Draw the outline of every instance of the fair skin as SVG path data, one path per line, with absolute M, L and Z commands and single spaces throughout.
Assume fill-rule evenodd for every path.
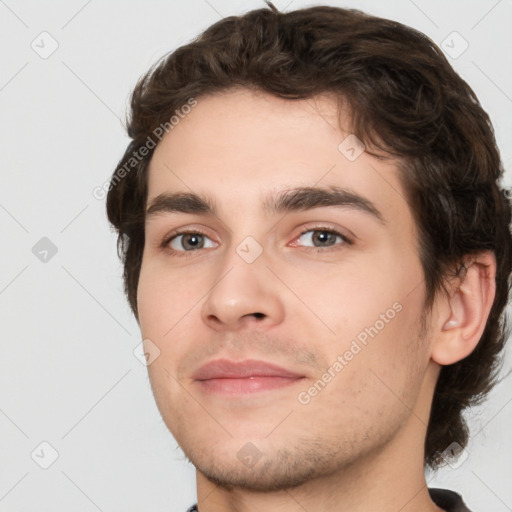
M 424 475 L 423 447 L 433 393 L 441 365 L 454 363 L 470 353 L 480 338 L 494 295 L 494 258 L 488 253 L 472 256 L 465 275 L 447 284 L 448 293 L 437 296 L 423 337 L 419 329 L 426 289 L 417 249 L 417 230 L 398 176 L 396 161 L 379 160 L 365 152 L 351 162 L 338 148 L 350 131 L 349 117 L 341 115 L 339 127 L 335 102 L 327 96 L 292 101 L 239 89 L 197 99 L 199 104 L 157 146 L 149 168 L 146 237 L 138 291 L 138 317 L 143 337 L 152 341 L 161 352 L 148 368 L 155 399 L 166 425 L 196 468 L 199 512 L 239 511 L 338 511 L 423 512 L 440 510 L 429 498 Z M 202 365 L 219 358 L 235 362 L 257 360 L 277 365 L 294 374 L 284 385 L 258 387 L 258 382 L 276 382 L 269 379 L 254 380 L 250 390 L 238 381 L 215 380 L 209 387 L 195 375 Z M 307 187 L 300 204 L 310 199 L 306 209 L 290 203 L 276 210 L 268 207 L 276 198 L 299 187 Z M 155 201 L 164 194 L 194 194 L 215 204 L 214 213 L 195 201 Z M 319 204 L 311 189 L 332 190 L 348 191 L 337 204 Z M 370 326 L 374 329 L 364 345 L 350 351 Z M 325 384 L 317 390 L 313 384 L 323 378 Z M 260 256 L 249 262 L 245 254 Z M 344 364 L 333 367 L 342 355 Z

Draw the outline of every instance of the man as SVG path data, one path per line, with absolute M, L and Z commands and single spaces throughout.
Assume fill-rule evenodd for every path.
M 466 445 L 468 434 L 462 411 L 491 388 L 505 337 L 500 319 L 506 303 L 511 266 L 510 205 L 499 185 L 502 169 L 490 122 L 468 85 L 455 73 L 438 48 L 425 36 L 398 23 L 339 8 L 314 7 L 281 14 L 269 2 L 267 8 L 220 20 L 191 43 L 168 55 L 141 80 L 133 93 L 128 131 L 132 141 L 113 175 L 107 201 L 108 218 L 118 231 L 127 297 L 142 330 L 153 392 L 164 422 L 196 469 L 199 512 L 270 510 L 415 512 L 468 510 L 458 493 L 426 487 L 424 465 L 434 468 Z

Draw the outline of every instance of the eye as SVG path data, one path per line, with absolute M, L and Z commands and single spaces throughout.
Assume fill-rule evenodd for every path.
M 175 235 L 166 242 L 166 245 L 171 249 L 177 251 L 193 251 L 199 249 L 215 247 L 218 245 L 204 234 L 195 232 L 188 232 Z
M 294 242 L 294 245 L 301 245 L 307 247 L 315 247 L 319 248 L 326 247 L 330 247 L 344 243 L 351 243 L 348 238 L 337 232 L 332 230 L 322 229 L 310 229 L 310 230 L 303 232 L 297 240 L 298 244 Z

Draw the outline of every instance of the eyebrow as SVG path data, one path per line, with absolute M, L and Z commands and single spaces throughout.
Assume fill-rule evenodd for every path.
M 332 206 L 350 208 L 363 212 L 372 216 L 381 223 L 385 224 L 383 215 L 370 200 L 348 189 L 332 185 L 328 187 L 298 187 L 283 191 L 274 196 L 265 198 L 263 204 L 264 210 L 273 215 L 281 214 L 296 211 L 303 211 L 316 208 Z M 217 216 L 218 212 L 214 199 L 204 195 L 190 192 L 177 192 L 160 194 L 152 200 L 146 211 L 146 220 L 161 213 L 177 213 L 199 214 Z

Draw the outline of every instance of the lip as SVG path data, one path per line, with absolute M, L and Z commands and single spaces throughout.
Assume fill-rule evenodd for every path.
M 270 363 L 258 360 L 230 361 L 226 359 L 218 359 L 204 365 L 195 372 L 192 377 L 205 391 L 231 395 L 247 394 L 266 390 L 279 389 L 297 382 L 306 376 Z

